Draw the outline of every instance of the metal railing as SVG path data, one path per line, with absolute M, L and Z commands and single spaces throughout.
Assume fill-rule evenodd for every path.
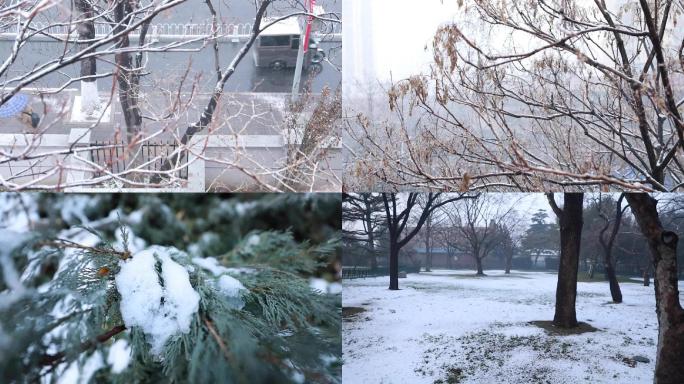
M 364 278 L 382 276 L 383 274 L 377 269 L 374 270 L 368 267 L 361 267 L 356 266 L 352 267 L 342 267 L 342 279 L 344 280 L 349 279 Z
M 97 141 L 89 145 L 96 148 L 90 149 L 90 159 L 95 163 L 103 167 L 112 173 L 116 174 L 125 171 L 130 164 L 134 160 L 130 158 L 133 154 L 127 152 L 124 142 L 101 142 Z M 156 172 L 163 170 L 163 165 L 166 158 L 178 149 L 178 143 L 174 141 L 166 142 L 144 142 L 139 149 L 138 156 L 142 157 L 137 163 L 144 164 L 143 169 Z M 179 164 L 188 164 L 188 151 L 180 151 Z M 186 180 L 188 179 L 188 167 L 182 167 L 178 173 L 177 177 Z M 97 172 L 94 177 L 104 176 L 104 172 Z
M 195 39 L 201 37 L 208 37 L 212 35 L 213 27 L 212 23 L 156 23 L 149 26 L 148 37 L 153 41 Z M 63 38 L 67 37 L 76 38 L 77 34 L 76 24 L 59 24 L 40 22 L 33 22 L 29 25 L 33 31 L 39 31 L 38 38 L 49 38 L 47 35 Z M 252 23 L 221 23 L 216 25 L 219 40 L 236 42 L 246 40 L 250 35 Z M 341 41 L 341 23 L 326 23 L 324 31 L 317 33 L 317 37 L 324 37 L 328 40 Z M 95 24 L 95 34 L 97 38 L 113 34 L 113 27 L 108 24 Z M 12 38 L 19 32 L 19 25 L 14 24 L 0 32 L 0 37 L 5 39 Z M 139 38 L 139 31 L 133 31 L 128 35 L 133 39 Z

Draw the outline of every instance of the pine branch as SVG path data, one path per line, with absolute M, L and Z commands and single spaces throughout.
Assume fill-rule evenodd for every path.
M 126 325 L 119 325 L 106 332 L 97 336 L 93 339 L 84 342 L 79 346 L 79 351 L 82 352 L 86 351 L 100 344 L 105 342 L 114 336 L 122 332 L 126 329 Z M 63 351 L 52 355 L 43 355 L 39 361 L 39 364 L 43 366 L 53 365 L 59 362 L 66 356 L 67 352 Z
M 49 246 L 59 248 L 72 248 L 85 250 L 95 254 L 100 254 L 104 255 L 115 254 L 119 256 L 122 260 L 126 260 L 131 256 L 129 251 L 118 251 L 114 249 L 105 249 L 87 246 L 82 245 L 72 241 L 64 239 L 58 239 L 53 241 L 45 241 L 37 243 L 37 245 L 42 246 Z
M 227 361 L 234 367 L 238 367 L 237 363 L 233 355 L 229 352 L 228 348 L 213 325 L 213 323 L 205 316 L 201 316 L 208 329 L 210 333 L 217 343 Z M 236 373 L 240 374 L 240 383 L 247 383 L 246 378 L 243 373 L 236 369 Z

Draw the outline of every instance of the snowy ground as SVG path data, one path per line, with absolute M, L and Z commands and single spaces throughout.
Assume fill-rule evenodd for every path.
M 577 315 L 579 321 L 585 322 L 599 330 L 573 335 L 551 335 L 529 321 L 552 320 L 555 300 L 556 274 L 541 272 L 514 272 L 507 276 L 501 271 L 487 271 L 488 276 L 477 279 L 471 271 L 435 271 L 431 273 L 411 274 L 405 279 L 400 279 L 400 291 L 388 291 L 388 277 L 344 280 L 343 301 L 343 383 L 582 383 L 652 383 L 657 335 L 653 285 L 646 287 L 636 283 L 621 283 L 624 300 L 622 304 L 612 304 L 607 282 L 578 283 Z M 650 362 L 646 363 L 632 361 L 633 356 L 646 357 Z

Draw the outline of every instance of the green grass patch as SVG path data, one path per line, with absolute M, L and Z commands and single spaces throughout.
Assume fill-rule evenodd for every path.
M 486 270 L 483 275 L 478 275 L 474 272 L 471 274 L 441 274 L 429 272 L 425 275 L 432 276 L 436 276 L 451 277 L 455 279 L 505 279 L 514 278 L 525 279 L 529 279 L 532 277 L 521 274 L 513 272 L 509 274 L 488 275 Z
M 605 277 L 603 273 L 596 273 L 593 279 L 590 279 L 586 273 L 579 273 L 577 282 L 591 283 L 593 282 L 598 283 L 598 282 L 602 283 L 606 283 L 609 281 Z M 639 280 L 634 280 L 630 277 L 624 276 L 617 276 L 618 283 L 628 283 L 643 284 L 643 282 Z

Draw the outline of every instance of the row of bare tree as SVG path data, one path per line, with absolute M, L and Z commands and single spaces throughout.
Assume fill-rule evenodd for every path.
M 469 250 L 478 261 L 478 274 L 482 274 L 481 261 L 491 249 L 494 237 L 481 241 L 488 227 L 497 228 L 494 224 L 483 223 L 481 218 L 490 216 L 475 216 L 477 212 L 487 209 L 497 211 L 500 219 L 514 216 L 511 205 L 493 201 L 487 194 L 478 195 L 466 193 L 453 194 L 431 193 L 410 193 L 405 194 L 383 193 L 369 194 L 345 195 L 343 217 L 346 232 L 351 236 L 360 237 L 366 235 L 367 247 L 374 249 L 376 240 L 374 230 L 385 224 L 389 241 L 389 290 L 399 290 L 399 252 L 424 228 L 438 209 L 451 205 L 460 206 L 459 234 L 470 246 Z M 629 207 L 643 235 L 647 241 L 654 273 L 656 306 L 659 325 L 659 333 L 655 377 L 657 383 L 678 383 L 684 381 L 684 368 L 679 362 L 684 353 L 684 312 L 679 301 L 677 255 L 678 235 L 664 228 L 657 207 L 658 202 L 655 197 L 642 193 L 627 193 L 619 196 L 615 203 L 615 213 L 611 216 L 601 211 L 606 224 L 602 227 L 599 240 L 604 252 L 604 260 L 612 298 L 617 303 L 623 301 L 614 268 L 612 250 L 625 209 Z M 552 193 L 547 195 L 549 203 L 559 222 L 560 254 L 554 321 L 555 326 L 570 328 L 578 326 L 575 308 L 579 265 L 582 240 L 584 193 L 564 193 L 562 205 L 558 203 Z M 455 214 L 459 209 L 445 211 Z M 629 204 L 623 207 L 623 200 Z

